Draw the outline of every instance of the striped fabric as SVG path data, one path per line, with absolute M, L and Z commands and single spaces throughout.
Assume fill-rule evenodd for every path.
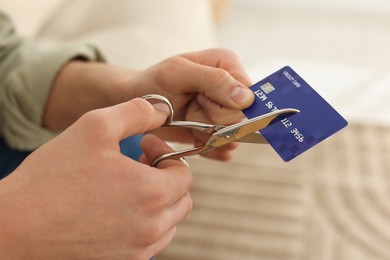
M 208 260 L 254 259 L 277 260 L 287 259 L 314 260 L 355 259 L 353 260 L 377 259 L 386 260 L 390 259 L 390 128 L 362 125 L 350 125 L 339 133 L 289 163 L 284 163 L 270 147 L 249 144 L 241 146 L 234 160 L 229 163 L 214 162 L 199 158 L 189 158 L 190 165 L 194 173 L 194 181 L 192 192 L 195 207 L 186 220 L 178 226 L 177 236 L 168 249 L 159 256 L 157 260 L 193 260 L 197 259 Z

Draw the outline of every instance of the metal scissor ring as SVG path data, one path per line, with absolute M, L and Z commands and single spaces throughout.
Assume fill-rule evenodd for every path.
M 168 124 L 173 121 L 174 111 L 173 105 L 171 103 L 167 98 L 161 95 L 155 94 L 149 94 L 142 97 L 142 99 L 148 100 L 151 104 L 159 103 L 163 102 L 164 103 L 168 106 L 169 110 L 169 114 L 167 119 L 165 123 L 163 124 Z M 156 102 L 157 101 L 159 102 Z
M 161 102 L 165 103 L 168 107 L 169 108 L 169 112 L 168 117 L 164 124 L 164 125 L 168 125 L 173 122 L 174 110 L 172 103 L 165 97 L 161 95 L 155 94 L 149 94 L 144 96 L 141 98 L 149 101 L 149 102 L 153 104 Z M 154 160 L 152 164 L 152 166 L 156 167 L 158 164 L 158 163 L 162 161 L 164 157 L 164 155 L 158 157 L 158 160 Z M 181 157 L 177 159 L 175 159 L 181 161 L 182 163 L 188 167 L 189 167 L 188 161 L 184 158 L 186 157 Z

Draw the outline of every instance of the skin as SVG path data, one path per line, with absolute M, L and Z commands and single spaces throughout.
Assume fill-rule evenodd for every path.
M 183 54 L 169 58 L 143 71 L 136 71 L 101 63 L 87 63 L 79 61 L 70 62 L 58 76 L 48 101 L 45 114 L 43 118 L 43 123 L 47 128 L 57 131 L 61 131 L 70 125 L 86 112 L 94 109 L 112 105 L 149 94 L 159 94 L 168 98 L 174 106 L 175 112 L 175 120 L 186 120 L 218 124 L 230 124 L 238 122 L 244 118 L 241 110 L 252 104 L 254 100 L 254 94 L 247 88 L 251 83 L 237 56 L 231 51 L 223 49 L 210 49 L 205 51 Z M 153 132 L 165 140 L 192 143 L 199 145 L 205 143 L 209 137 L 192 131 L 183 129 L 161 129 Z M 230 160 L 238 145 L 232 143 L 206 154 L 205 157 L 225 161 Z M 237 93 L 237 89 L 239 94 L 232 98 L 231 93 Z
M 205 51 L 180 55 L 170 58 L 143 71 L 135 71 L 106 64 L 73 61 L 64 66 L 53 84 L 42 120 L 43 125 L 49 129 L 62 132 L 59 136 L 36 150 L 11 174 L 0 182 L 0 259 L 148 259 L 168 246 L 175 234 L 177 224 L 184 219 L 193 206 L 189 191 L 193 178 L 188 167 L 176 160 L 166 160 L 158 164 L 158 168 L 149 166 L 155 157 L 173 151 L 160 139 L 201 144 L 208 138 L 192 131 L 180 129 L 172 130 L 158 129 L 167 119 L 167 107 L 150 103 L 137 97 L 152 93 L 165 95 L 175 106 L 175 120 L 188 120 L 211 123 L 230 124 L 242 119 L 241 109 L 248 107 L 254 100 L 253 94 L 246 88 L 250 82 L 236 56 L 230 50 L 212 49 Z M 146 132 L 153 133 L 144 137 L 141 144 L 144 153 L 138 163 L 120 153 L 119 142 L 126 137 Z M 234 143 L 208 153 L 207 157 L 224 161 L 230 159 L 236 147 Z
M 118 259 L 148 259 L 165 248 L 174 237 L 176 230 L 175 226 L 187 215 L 192 206 L 189 190 L 193 177 L 188 167 L 178 161 L 168 160 L 161 163 L 155 168 L 148 165 L 149 159 L 160 154 L 172 151 L 164 142 L 154 136 L 149 136 L 144 139 L 142 145 L 145 153 L 141 162 L 134 161 L 121 154 L 118 143 L 125 136 L 142 133 L 159 126 L 166 120 L 167 114 L 156 109 L 145 100 L 135 99 L 128 102 L 101 110 L 89 112 L 55 139 L 41 147 L 29 156 L 16 171 L 0 182 L 0 206 L 2 214 L 0 226 L 0 259 L 87 259 L 91 258 Z M 124 120 L 128 113 L 134 113 L 134 117 Z

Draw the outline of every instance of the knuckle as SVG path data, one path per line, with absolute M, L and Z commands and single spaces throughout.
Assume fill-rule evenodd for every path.
M 237 61 L 239 60 L 239 56 L 232 50 L 227 48 L 214 48 L 209 50 L 213 53 L 216 53 L 220 59 L 232 59 Z
M 166 206 L 169 201 L 169 199 L 167 193 L 161 190 L 156 190 L 152 192 L 151 192 L 149 200 L 152 201 L 154 210 L 160 210 Z
M 162 84 L 164 85 L 169 84 L 170 73 L 166 73 L 169 72 L 174 71 L 181 67 L 183 64 L 183 58 L 179 56 L 173 56 L 161 62 L 157 65 L 158 67 L 157 72 L 154 78 L 157 83 Z
M 158 214 L 169 204 L 169 199 L 167 193 L 165 192 L 160 188 L 153 186 L 155 187 L 151 187 L 147 194 L 143 196 L 141 203 L 143 206 L 142 211 L 143 209 L 143 214 L 147 215 L 145 216 L 150 216 Z
M 222 49 L 222 52 L 225 57 L 231 58 L 235 60 L 239 60 L 239 58 L 237 54 L 233 51 L 229 49 Z
M 152 224 L 151 224 L 145 229 L 145 233 L 143 237 L 143 244 L 148 245 L 152 245 L 159 241 L 164 235 L 165 228 L 161 221 L 157 221 Z
M 182 63 L 183 59 L 181 56 L 175 56 L 171 57 L 163 61 L 162 64 L 166 64 L 164 65 L 169 66 L 176 67 L 177 65 Z
M 96 110 L 90 111 L 86 113 L 80 118 L 80 122 L 85 126 L 88 128 L 93 128 L 103 130 L 98 132 L 102 132 L 105 130 L 110 126 L 109 119 L 106 114 L 103 110 L 99 109 L 100 110 Z
M 223 86 L 227 84 L 231 81 L 231 77 L 229 73 L 226 70 L 222 69 L 215 69 L 212 74 L 211 76 L 212 84 L 215 86 Z

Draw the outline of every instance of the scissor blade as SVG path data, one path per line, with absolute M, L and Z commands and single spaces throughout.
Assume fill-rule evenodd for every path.
M 245 136 L 240 139 L 236 140 L 236 142 L 247 143 L 255 143 L 266 144 L 270 143 L 264 138 L 264 136 L 259 133 L 255 132 L 253 133 L 251 133 Z
M 287 109 L 282 109 L 275 111 L 241 122 L 224 128 L 215 132 L 211 137 L 207 145 L 217 147 L 233 142 L 240 140 L 246 136 L 255 132 L 268 126 L 272 120 L 279 116 L 283 114 L 290 115 L 300 112 L 299 110 L 291 108 L 285 108 Z

